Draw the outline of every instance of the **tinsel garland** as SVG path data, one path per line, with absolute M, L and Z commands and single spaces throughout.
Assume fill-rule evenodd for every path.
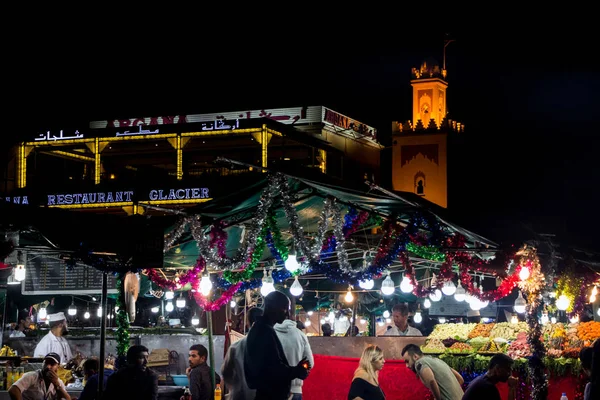
M 189 283 L 194 284 L 198 280 L 200 275 L 204 269 L 204 263 L 203 259 L 198 259 L 196 265 L 191 269 L 178 275 L 175 279 L 171 280 L 162 276 L 156 269 L 149 269 L 143 270 L 149 279 L 160 287 L 167 288 L 173 291 L 180 289 Z
M 294 205 L 296 202 L 296 195 L 290 191 L 289 186 L 288 179 L 281 174 L 277 174 L 276 178 L 278 183 L 282 198 L 282 205 L 287 218 L 295 247 L 300 250 L 303 256 L 307 257 L 311 257 L 311 250 L 305 238 L 304 229 L 300 224 L 298 215 Z
M 125 357 L 129 348 L 130 341 L 129 326 L 129 319 L 124 300 L 124 288 L 123 279 L 126 273 L 118 273 L 116 277 L 116 283 L 118 290 L 118 295 L 116 299 L 116 305 L 118 308 L 116 315 L 116 322 L 117 328 L 115 333 L 117 345 L 116 344 L 117 355 L 121 357 Z
M 409 242 L 406 246 L 406 250 L 424 259 L 441 262 L 446 260 L 446 254 L 438 248 L 434 246 L 419 245 Z
M 328 238 L 326 243 L 324 243 L 325 234 L 329 225 L 329 218 L 331 217 L 333 210 L 333 203 L 330 197 L 324 198 L 323 208 L 321 212 L 313 244 L 311 247 L 312 254 L 312 258 L 316 259 L 324 253 L 331 253 L 335 247 L 331 245 L 332 235 Z
M 210 301 L 200 293 L 198 286 L 193 293 L 194 298 L 199 307 L 206 311 L 216 311 L 226 304 L 229 303 L 232 298 L 238 291 L 242 285 L 242 281 L 232 285 L 224 292 L 223 292 L 219 298 L 213 301 Z
M 280 229 L 277 225 L 276 214 L 272 207 L 267 213 L 265 241 L 274 258 L 276 259 L 278 264 L 283 264 L 287 260 L 289 249 L 282 238 Z
M 333 233 L 336 239 L 336 248 L 337 260 L 338 268 L 345 272 L 351 272 L 352 268 L 350 264 L 348 259 L 348 255 L 347 251 L 345 247 L 345 236 L 343 232 L 343 226 L 341 214 L 341 210 L 339 210 L 334 201 L 333 210 L 332 220 L 333 228 Z
M 193 217 L 185 217 L 178 220 L 174 228 L 168 233 L 164 235 L 164 243 L 163 252 L 166 253 L 173 245 L 178 239 L 180 239 Z
M 231 258 L 225 257 L 221 257 L 205 236 L 199 220 L 195 219 L 192 223 L 191 229 L 192 235 L 198 247 L 200 255 L 215 269 L 226 271 L 241 270 L 245 268 L 247 262 L 252 259 L 252 254 L 256 247 L 258 238 L 261 234 L 267 214 L 267 212 L 273 203 L 275 196 L 281 192 L 285 192 L 289 191 L 287 180 L 284 188 L 281 187 L 281 178 L 279 174 L 277 175 L 269 175 L 267 187 L 261 194 L 250 229 L 247 231 L 243 245 L 237 251 L 235 256 Z M 219 243 L 223 241 L 223 236 L 211 242 L 219 248 Z
M 217 248 L 217 253 L 218 257 L 222 259 L 226 257 L 227 232 L 224 229 L 226 224 L 222 221 L 219 221 L 211 227 L 210 233 L 210 237 L 209 246 Z

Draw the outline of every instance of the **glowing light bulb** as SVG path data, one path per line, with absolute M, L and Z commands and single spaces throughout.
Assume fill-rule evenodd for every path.
M 311 321 L 308 319 L 306 319 L 304 323 L 304 324 L 306 327 L 311 326 Z
M 201 279 L 200 284 L 200 291 L 203 296 L 208 296 L 213 286 L 209 276 L 208 275 L 204 275 Z
M 401 282 L 400 287 L 401 291 L 405 293 L 410 293 L 413 291 L 414 287 L 409 277 L 405 276 L 404 276 Z
M 518 313 L 525 313 L 527 304 L 525 299 L 523 297 L 521 291 L 519 291 L 519 294 L 514 304 L 514 310 Z
M 174 297 L 174 292 L 172 291 L 169 291 L 165 292 L 165 299 L 168 300 L 172 300 Z
M 366 324 L 366 320 L 363 318 L 361 318 L 360 321 L 361 324 Z
M 158 313 L 159 311 L 159 307 L 155 306 L 156 307 L 152 307 L 151 310 L 152 313 Z
M 90 313 L 88 309 L 84 314 L 84 318 L 87 319 L 91 318 L 90 317 Z
M 374 281 L 371 279 L 367 279 L 369 280 L 363 280 L 359 281 L 359 287 L 366 290 L 371 290 L 374 286 Z
M 15 280 L 20 282 L 24 280 L 25 280 L 26 272 L 25 265 L 21 264 L 18 264 L 14 272 L 14 278 Z
M 38 320 L 45 320 L 47 316 L 47 311 L 45 307 L 41 307 L 38 312 Z
M 387 310 L 385 310 L 382 315 L 385 318 L 389 318 L 390 316 L 390 312 Z
M 285 267 L 288 271 L 292 273 L 296 272 L 299 268 L 299 264 L 296 257 L 296 253 L 290 252 L 285 262 Z
M 100 317 L 98 318 L 102 317 L 102 308 L 100 307 L 98 307 L 97 312 L 97 317 Z
M 432 299 L 430 300 L 436 302 L 441 300 L 442 296 L 442 292 L 438 289 L 437 288 L 434 292 L 429 294 L 429 298 Z
M 519 320 L 516 314 L 513 314 L 511 318 L 511 323 L 514 324 L 518 324 Z
M 570 301 L 568 297 L 566 295 L 562 294 L 563 295 L 560 295 L 556 301 L 556 308 L 562 311 L 566 310 L 569 306 L 570 305 Z
M 235 300 L 233 298 L 230 302 L 230 306 L 231 308 L 235 308 L 237 304 Z
M 417 311 L 414 316 L 413 321 L 418 324 L 422 322 L 422 316 L 420 311 Z
M 551 319 L 550 319 L 552 324 L 556 324 L 557 322 L 557 321 L 556 317 L 551 317 Z
M 438 322 L 442 324 L 446 323 L 446 319 L 445 317 L 441 317 L 438 319 L 440 321 Z
M 68 311 L 68 315 L 73 316 L 75 316 L 77 313 L 77 309 L 73 302 L 72 303 L 69 307 L 67 311 Z
M 165 306 L 165 310 L 168 312 L 169 312 L 173 311 L 174 307 L 173 303 L 170 301 L 169 300 Z
M 389 272 L 387 276 L 382 283 L 381 287 L 381 291 L 383 295 L 390 295 L 394 293 L 395 289 L 395 285 L 392 279 L 391 278 Z
M 195 313 L 191 320 L 191 324 L 195 326 L 199 324 L 199 322 L 200 322 L 198 317 Z
M 520 271 L 519 274 L 519 278 L 523 281 L 527 280 L 528 279 L 530 275 L 530 271 L 529 267 L 525 266 L 523 266 Z
M 548 323 L 549 321 L 548 313 L 544 312 L 545 313 L 542 313 L 541 319 L 541 323 L 544 325 Z
M 574 324 L 578 322 L 579 322 L 579 317 L 580 316 L 576 315 L 572 317 L 571 316 L 570 321 L 573 325 Z
M 443 294 L 449 296 L 454 295 L 457 289 L 456 285 L 450 280 L 449 280 L 445 282 L 444 283 L 442 290 Z
M 297 276 L 296 276 L 293 283 L 290 288 L 290 293 L 294 296 L 298 297 L 299 296 L 303 293 L 303 288 L 299 281 Z
M 600 316 L 600 306 L 597 310 L 597 315 Z
M 465 296 L 466 292 L 459 280 L 458 285 L 454 294 L 454 297 L 457 302 L 461 302 L 465 300 Z
M 179 308 L 184 308 L 186 306 L 186 302 L 185 298 L 182 297 L 182 294 L 180 294 L 180 296 L 176 301 L 176 306 Z
M 427 297 L 424 301 L 423 305 L 426 309 L 431 307 L 431 302 Z
M 345 302 L 349 303 L 353 301 L 354 299 L 354 297 L 351 291 L 351 288 L 349 287 L 347 292 L 344 298 Z

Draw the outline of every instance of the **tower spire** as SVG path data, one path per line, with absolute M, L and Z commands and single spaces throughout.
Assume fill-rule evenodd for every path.
M 443 50 L 443 59 L 442 74 L 444 79 L 445 79 L 447 75 L 446 64 L 446 47 L 451 43 L 455 41 L 454 39 L 449 39 L 449 34 L 446 34 L 445 36 Z

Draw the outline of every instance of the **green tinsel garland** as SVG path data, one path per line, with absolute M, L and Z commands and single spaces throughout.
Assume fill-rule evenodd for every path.
M 118 294 L 116 301 L 116 305 L 118 308 L 116 319 L 117 327 L 115 336 L 117 341 L 117 356 L 126 356 L 130 344 L 129 323 L 129 319 L 124 300 L 124 285 L 123 283 L 124 273 L 118 273 L 116 279 Z
M 442 262 L 446 260 L 446 256 L 445 253 L 441 252 L 437 247 L 433 246 L 423 246 L 417 245 L 409 241 L 406 246 L 406 250 L 424 259 Z
M 276 215 L 274 209 L 270 208 L 267 214 L 266 222 L 266 226 L 271 233 L 273 243 L 283 261 L 286 261 L 288 256 L 289 250 L 288 246 L 286 245 L 281 236 L 281 232 L 277 224 Z
M 254 271 L 260 260 L 262 256 L 265 246 L 264 235 L 265 227 L 256 240 L 256 244 L 253 252 L 251 256 L 251 260 L 249 264 L 244 270 L 238 272 L 228 271 L 224 271 L 222 277 L 229 282 L 233 284 L 242 281 L 246 281 L 252 278 Z

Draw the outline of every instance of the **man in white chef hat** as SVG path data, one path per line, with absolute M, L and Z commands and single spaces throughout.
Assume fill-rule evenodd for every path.
M 47 353 L 57 353 L 60 357 L 59 364 L 66 364 L 73 356 L 69 344 L 64 336 L 68 334 L 68 328 L 66 319 L 63 312 L 53 313 L 48 315 L 48 319 L 50 327 L 50 332 L 41 339 L 34 351 L 34 357 L 44 358 Z

